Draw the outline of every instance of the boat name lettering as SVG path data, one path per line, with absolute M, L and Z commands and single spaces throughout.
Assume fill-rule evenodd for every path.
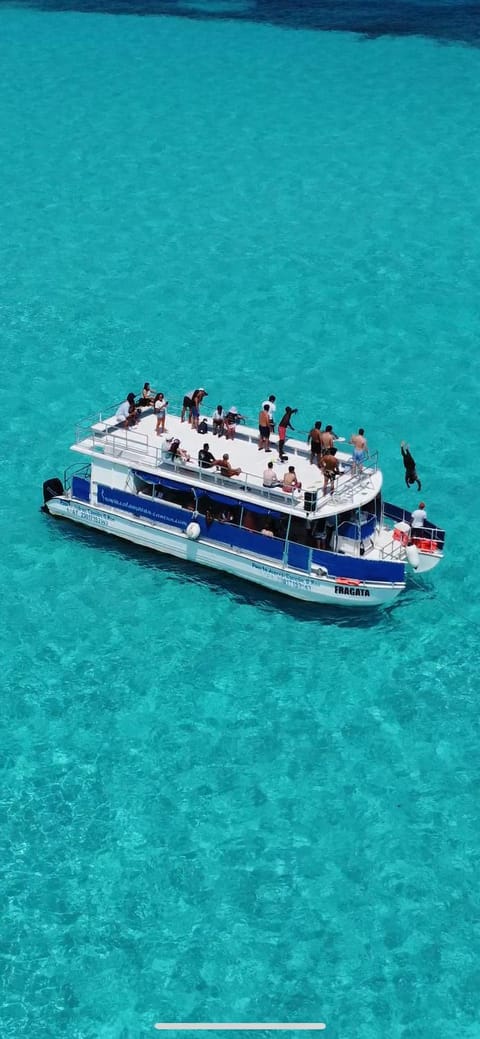
M 344 595 L 354 596 L 359 597 L 370 597 L 370 592 L 368 589 L 364 588 L 346 585 L 339 585 L 335 584 L 335 594 Z
M 306 578 L 297 577 L 284 572 L 280 573 L 273 568 L 262 564 L 252 563 L 252 569 L 259 570 L 280 580 L 282 584 L 288 587 L 308 590 L 312 588 L 312 582 L 310 579 Z
M 108 517 L 97 513 L 89 509 L 76 506 L 70 511 L 73 518 L 77 519 L 81 522 L 107 529 L 108 525 Z
M 140 499 L 133 502 L 126 501 L 122 498 L 117 496 L 114 491 L 102 487 L 99 496 L 99 501 L 103 504 L 118 509 L 124 513 L 129 513 L 134 516 L 145 517 L 150 520 L 167 524 L 173 526 L 184 528 L 185 524 L 184 518 L 177 517 L 166 511 L 161 509 L 160 503 L 156 503 L 144 502 Z

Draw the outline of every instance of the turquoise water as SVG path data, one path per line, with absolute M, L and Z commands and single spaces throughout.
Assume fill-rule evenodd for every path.
M 477 436 L 480 227 L 478 114 L 480 98 L 480 51 L 419 38 L 364 41 L 350 34 L 296 32 L 265 25 L 44 12 L 5 6 L 0 9 L 1 367 L 7 414 L 2 433 L 2 825 L 1 1036 L 55 1039 L 141 1039 L 157 1020 L 325 1020 L 330 1039 L 414 1039 L 448 1034 L 479 1039 L 479 894 L 477 599 L 475 440 Z M 195 383 L 254 416 L 265 393 L 298 407 L 300 429 L 320 417 L 347 435 L 361 423 L 380 454 L 389 499 L 410 506 L 418 497 L 404 486 L 398 442 L 411 440 L 430 516 L 448 530 L 448 554 L 434 577 L 413 581 L 395 609 L 374 614 L 308 610 L 247 586 L 50 521 L 39 512 L 42 479 L 64 471 L 76 421 L 147 380 L 178 396 Z

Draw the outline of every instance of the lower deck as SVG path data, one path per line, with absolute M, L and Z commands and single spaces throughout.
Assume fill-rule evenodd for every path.
M 372 512 L 362 514 L 360 528 L 346 518 L 340 524 L 285 515 L 273 509 L 255 508 L 233 498 L 215 493 L 194 495 L 188 485 L 179 485 L 159 475 L 149 484 L 144 477 L 153 480 L 153 476 L 132 470 L 129 488 L 116 488 L 94 481 L 94 490 L 88 473 L 73 476 L 71 493 L 75 499 L 101 509 L 137 518 L 149 524 L 184 532 L 192 520 L 199 525 L 199 536 L 204 544 L 229 548 L 257 559 L 277 561 L 287 567 L 309 574 L 318 567 L 335 577 L 393 583 L 404 581 L 405 555 L 401 545 L 392 539 L 392 530 L 381 525 L 381 516 Z M 380 502 L 372 502 L 372 508 L 379 507 Z

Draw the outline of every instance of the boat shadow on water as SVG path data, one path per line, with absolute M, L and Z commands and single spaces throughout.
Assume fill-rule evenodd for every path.
M 266 613 L 281 612 L 298 622 L 361 629 L 373 628 L 388 618 L 392 618 L 394 611 L 412 602 L 420 592 L 425 596 L 425 586 L 418 576 L 407 583 L 406 593 L 387 606 L 377 606 L 361 610 L 330 606 L 323 604 L 311 604 L 288 597 L 224 572 L 186 561 L 136 545 L 104 531 L 85 528 L 65 521 L 55 525 L 53 534 L 62 536 L 76 544 L 80 542 L 91 548 L 104 550 L 107 545 L 110 552 L 118 559 L 128 560 L 138 567 L 161 573 L 165 579 L 175 581 L 180 585 L 201 585 L 215 594 L 227 596 L 232 604 L 250 605 Z M 44 514 L 51 525 L 51 518 Z
M 354 33 L 364 40 L 373 40 L 383 37 L 423 37 L 445 43 L 459 43 L 479 47 L 480 35 L 476 6 L 468 0 L 432 5 L 416 2 L 398 5 L 380 0 L 374 4 L 359 0 L 348 0 L 340 5 L 309 0 L 281 4 L 274 0 L 17 0 L 16 6 L 24 6 L 50 13 L 72 11 L 85 14 L 98 13 L 115 16 L 158 17 L 173 17 L 205 21 L 237 21 L 276 26 L 284 29 Z

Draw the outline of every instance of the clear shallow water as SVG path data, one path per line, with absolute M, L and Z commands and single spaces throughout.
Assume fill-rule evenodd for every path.
M 126 1039 L 149 1035 L 156 1019 L 326 1019 L 330 1037 L 431 1036 L 454 1024 L 456 1034 L 477 1039 L 478 1026 L 478 724 L 476 661 L 478 619 L 474 463 L 478 391 L 478 53 L 417 39 L 360 42 L 355 36 L 282 31 L 264 26 L 41 13 L 5 7 L 0 11 L 1 367 L 8 412 L 2 438 L 3 827 L 2 1035 Z M 409 503 L 397 446 L 404 435 L 414 447 L 430 515 L 449 528 L 448 556 L 433 580 L 413 583 L 397 607 L 386 613 L 309 612 L 250 588 L 50 522 L 38 512 L 42 480 L 67 465 L 75 420 L 147 379 L 180 393 L 196 382 L 253 415 L 264 392 L 299 406 L 299 427 L 320 416 L 347 434 L 361 422 L 381 455 L 390 499 Z M 460 446 L 461 465 L 451 465 L 452 443 Z

